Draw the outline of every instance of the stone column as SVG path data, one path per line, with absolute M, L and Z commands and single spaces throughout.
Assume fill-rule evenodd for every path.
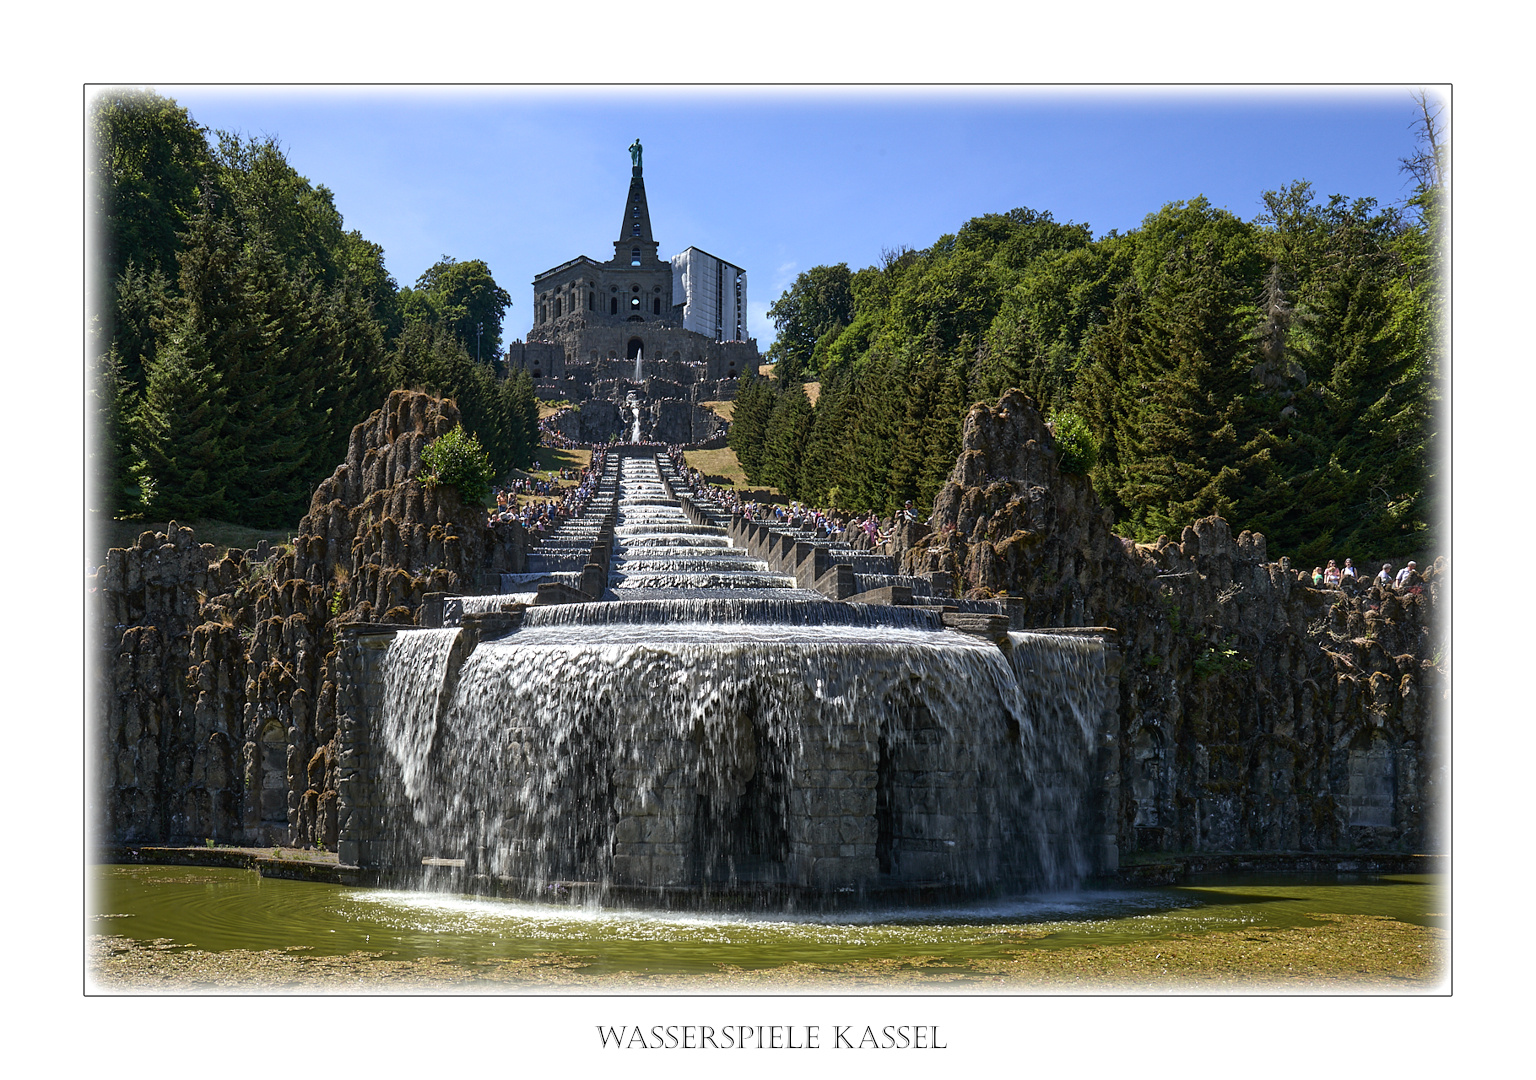
M 354 624 L 341 627 L 336 667 L 337 691 L 337 718 L 340 750 L 337 779 L 338 813 L 338 859 L 342 865 L 369 867 L 380 865 L 385 824 L 383 820 L 381 758 L 373 738 L 383 705 L 383 664 L 386 651 L 398 630 L 371 624 Z

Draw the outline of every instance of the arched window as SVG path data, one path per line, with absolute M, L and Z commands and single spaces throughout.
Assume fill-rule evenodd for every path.
M 653 314 L 657 315 L 661 315 L 661 299 L 658 297 L 653 300 Z
M 619 302 L 617 296 L 611 297 L 611 303 L 610 314 L 617 315 L 619 308 Z
M 638 246 L 632 249 L 632 257 L 631 266 L 637 266 L 641 265 L 641 250 Z M 638 225 L 636 228 L 636 232 L 638 235 Z
M 554 314 L 557 319 L 561 317 L 562 313 L 562 298 L 557 297 L 554 303 L 555 307 Z
M 588 309 L 592 311 L 595 307 L 595 293 L 588 291 Z

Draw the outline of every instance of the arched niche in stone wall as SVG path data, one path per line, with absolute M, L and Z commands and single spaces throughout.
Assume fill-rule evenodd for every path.
M 264 825 L 287 827 L 287 738 L 285 728 L 274 718 L 262 729 L 259 739 L 261 759 L 261 780 L 259 800 L 260 818 Z
M 1142 850 L 1162 850 L 1165 823 L 1163 812 L 1169 789 L 1166 738 L 1155 724 L 1143 723 L 1129 740 L 1128 792 L 1135 805 L 1133 825 L 1137 832 L 1137 849 Z
M 1394 748 L 1379 730 L 1368 729 L 1361 732 L 1351 741 L 1348 753 L 1348 776 L 1345 796 L 1346 820 L 1349 826 L 1388 827 L 1393 826 L 1396 795 L 1396 773 Z

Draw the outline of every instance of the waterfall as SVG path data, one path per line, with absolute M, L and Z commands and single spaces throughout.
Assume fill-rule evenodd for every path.
M 691 523 L 664 490 L 655 458 L 620 462 L 610 577 L 618 600 L 528 607 L 518 631 L 468 648 L 457 630 L 402 631 L 386 653 L 379 746 L 390 765 L 384 802 L 397 865 L 418 864 L 423 857 L 464 859 L 473 870 L 535 895 L 578 881 L 596 891 L 705 898 L 716 890 L 836 901 L 917 889 L 961 891 L 1070 887 L 1091 870 L 1092 768 L 1108 677 L 1102 642 L 1038 633 L 1009 633 L 1005 645 L 946 629 L 937 608 L 852 604 L 805 593 L 731 542 L 722 528 Z M 587 553 L 596 536 L 577 520 L 542 543 L 544 570 Z M 463 611 L 495 610 L 510 597 L 466 598 Z M 533 573 L 507 576 L 504 587 L 532 582 Z
M 1108 689 L 1104 646 L 1101 641 L 1029 632 L 1009 632 L 1009 659 L 1019 684 L 1031 688 L 1025 699 L 1027 722 L 1022 730 L 1030 813 L 1041 826 L 1035 833 L 1048 887 L 1065 888 L 1087 875 L 1090 862 L 1087 801 L 1099 719 L 1099 705 Z
M 528 610 L 535 625 L 474 649 L 442 702 L 434 691 L 454 632 L 406 631 L 387 655 L 390 692 L 403 695 L 384 725 L 390 753 L 399 768 L 412 812 L 400 825 L 414 853 L 451 858 L 478 852 L 486 872 L 537 890 L 553 882 L 705 888 L 814 881 L 818 863 L 863 863 L 871 875 L 979 889 L 995 886 L 1067 888 L 1088 872 L 1087 783 L 1094 748 L 1094 686 L 1103 681 L 1102 649 L 1092 642 L 1013 633 L 1008 655 L 982 639 L 919 627 L 667 622 L 644 618 L 634 604 L 609 603 Z M 634 622 L 582 623 L 569 616 L 627 607 Z
M 437 629 L 398 634 L 390 644 L 385 660 L 384 705 L 380 736 L 395 761 L 407 796 L 415 807 L 425 806 L 431 773 L 430 760 L 438 731 L 438 719 L 443 703 L 441 697 L 451 651 L 461 632 L 457 629 Z
M 552 642 L 535 634 L 482 643 L 465 662 L 431 758 L 437 782 L 406 787 L 443 801 L 436 813 L 414 807 L 415 845 L 423 854 L 448 857 L 483 849 L 489 873 L 537 883 L 566 879 L 590 881 L 674 881 L 787 881 L 830 851 L 864 845 L 865 858 L 917 876 L 980 882 L 1011 861 L 1008 840 L 1021 783 L 1014 744 L 1022 705 L 1009 668 L 997 648 L 957 635 L 907 632 L 909 640 L 889 641 L 846 629 L 840 638 L 779 642 L 765 651 L 756 635 L 707 634 L 692 642 Z M 864 822 L 861 837 L 850 834 L 842 815 L 855 814 Z M 949 821 L 944 838 L 934 835 L 939 818 Z M 397 753 L 415 752 L 408 740 Z

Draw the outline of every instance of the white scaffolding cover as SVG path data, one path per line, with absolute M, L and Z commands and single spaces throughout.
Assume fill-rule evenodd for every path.
M 674 277 L 673 296 L 683 301 L 683 324 L 685 328 L 721 341 L 747 340 L 747 283 L 745 270 L 691 246 L 671 259 Z

